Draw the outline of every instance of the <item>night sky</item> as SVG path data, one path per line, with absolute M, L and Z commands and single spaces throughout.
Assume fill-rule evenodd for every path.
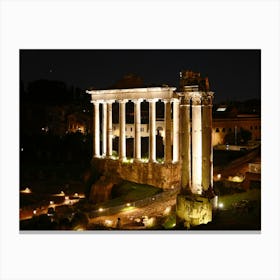
M 159 86 L 163 84 L 178 87 L 179 77 L 180 70 L 192 70 L 196 72 L 200 72 L 202 77 L 209 76 L 210 88 L 215 94 L 215 102 L 228 101 L 241 101 L 256 98 L 260 99 L 261 93 L 261 50 L 20 50 L 20 79 L 24 82 L 25 86 L 31 81 L 42 79 L 57 80 L 65 82 L 69 86 L 73 86 L 85 89 L 92 87 L 99 89 L 109 88 L 126 74 L 134 74 L 141 77 L 146 85 L 155 85 Z

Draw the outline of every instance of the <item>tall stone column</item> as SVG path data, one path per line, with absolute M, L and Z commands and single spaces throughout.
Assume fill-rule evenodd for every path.
M 209 92 L 211 93 L 205 93 L 203 94 L 202 103 L 202 186 L 204 191 L 208 190 L 209 186 L 213 188 L 213 159 L 212 136 L 212 105 L 213 93 Z
M 112 128 L 112 105 L 113 101 L 109 100 L 111 101 L 107 101 L 107 150 L 106 155 L 109 159 L 112 155 L 112 148 L 113 144 L 112 141 L 113 137 Z
M 158 100 L 154 99 L 150 99 L 149 101 L 148 99 L 149 105 L 149 162 L 155 162 L 156 160 L 156 101 Z
M 99 106 L 100 102 L 98 101 L 93 101 L 94 109 L 94 133 L 93 138 L 94 140 L 93 145 L 94 149 L 93 154 L 95 158 L 98 157 L 100 157 L 100 123 L 99 110 Z
M 179 106 L 180 102 L 179 99 L 175 99 L 171 100 L 173 101 L 173 162 L 175 163 L 179 161 L 179 125 L 180 121 Z
M 181 165 L 181 193 L 185 193 L 189 191 L 191 187 L 191 148 L 190 125 L 190 97 L 188 93 L 184 93 L 184 94 L 181 99 L 181 103 L 179 109 L 180 109 L 179 114 L 180 112 L 180 145 Z
M 201 124 L 202 120 L 201 115 L 201 95 L 199 92 L 195 92 L 193 93 L 192 94 L 192 192 L 195 194 L 202 194 L 202 128 Z
M 141 105 L 142 99 L 136 99 L 138 100 L 133 100 L 134 104 L 134 134 L 135 132 L 134 139 L 134 160 L 136 161 L 140 161 L 141 159 Z
M 119 111 L 119 158 L 122 162 L 125 158 L 126 160 L 126 136 L 125 132 L 126 120 L 126 112 L 125 107 L 127 100 L 120 100 L 119 103 L 120 106 Z
M 171 161 L 171 104 L 170 100 L 164 100 L 165 108 L 165 116 L 164 114 L 165 122 L 165 137 L 164 154 L 164 160 L 166 163 L 170 163 Z
M 107 103 L 105 101 L 101 104 L 103 105 L 102 112 L 102 156 L 106 156 L 107 139 Z

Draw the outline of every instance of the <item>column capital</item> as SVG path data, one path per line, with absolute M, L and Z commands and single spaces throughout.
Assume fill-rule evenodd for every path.
M 117 100 L 118 103 L 127 103 L 128 101 L 128 99 L 120 99 L 122 100 Z
M 148 101 L 150 103 L 154 103 L 158 101 L 160 99 L 154 98 L 150 99 L 146 99 L 146 101 Z
M 105 100 L 105 103 L 108 104 L 112 104 L 116 101 L 114 100 Z
M 214 98 L 214 93 L 212 92 L 207 92 L 209 93 L 204 93 L 202 96 L 202 104 L 206 106 L 212 106 L 213 96 Z
M 172 98 L 171 101 L 174 103 L 180 103 L 180 99 L 176 98 Z
M 102 102 L 102 100 L 91 100 L 91 103 L 95 105 L 96 104 L 101 104 Z
M 201 97 L 202 97 L 201 93 L 197 92 L 193 92 L 195 93 L 191 93 L 192 103 L 192 105 L 201 105 Z
M 190 93 L 186 92 L 182 92 L 178 93 L 180 104 L 182 106 L 190 105 L 191 97 Z
M 172 100 L 173 99 L 169 98 L 167 99 L 162 99 L 162 102 L 166 104 L 167 103 L 169 102 L 170 104 Z
M 132 99 L 131 101 L 136 104 L 136 103 L 140 103 L 143 102 L 144 99 L 142 98 L 138 98 L 140 99 Z

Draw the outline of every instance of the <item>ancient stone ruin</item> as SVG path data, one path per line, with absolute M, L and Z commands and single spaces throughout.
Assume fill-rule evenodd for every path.
M 88 90 L 87 93 L 91 95 L 91 101 L 94 107 L 93 150 L 93 157 L 92 164 L 98 166 L 106 177 L 115 177 L 138 183 L 151 185 L 165 189 L 177 188 L 179 192 L 177 199 L 177 211 L 178 221 L 184 222 L 185 226 L 207 223 L 212 220 L 212 209 L 211 198 L 207 193 L 213 189 L 213 161 L 212 138 L 212 105 L 213 93 L 209 89 L 208 78 L 202 78 L 199 73 L 195 73 L 191 71 L 182 71 L 180 75 L 180 90 L 167 86 L 157 87 L 99 90 Z M 163 138 L 164 148 L 164 160 L 158 161 L 156 155 L 156 102 L 164 102 Z M 148 158 L 141 158 L 141 138 L 143 133 L 141 127 L 141 102 L 148 102 L 149 106 L 148 129 L 149 145 Z M 127 133 L 126 114 L 126 105 L 130 101 L 134 106 L 134 125 L 129 128 L 133 131 L 134 151 L 133 158 L 127 158 L 126 151 L 126 137 Z M 118 103 L 118 124 L 119 130 L 117 155 L 113 155 L 113 122 L 112 103 Z

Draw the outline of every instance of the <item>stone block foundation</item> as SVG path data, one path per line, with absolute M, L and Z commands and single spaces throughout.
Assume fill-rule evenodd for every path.
M 192 226 L 196 226 L 202 224 L 207 224 L 207 223 L 212 221 L 212 205 L 208 198 L 196 195 L 190 195 L 190 196 L 179 194 L 177 197 L 176 213 L 177 215 L 177 223 L 182 224 L 184 224 L 184 227 L 190 228 Z
M 141 184 L 146 184 L 164 189 L 168 189 L 179 188 L 180 184 L 180 163 L 165 163 L 163 164 L 155 162 L 150 163 L 140 162 L 126 163 L 128 162 L 122 162 L 118 160 L 108 159 L 96 158 L 92 160 L 92 165 L 100 172 L 104 175 L 109 178 L 118 178 L 129 181 L 135 182 Z

